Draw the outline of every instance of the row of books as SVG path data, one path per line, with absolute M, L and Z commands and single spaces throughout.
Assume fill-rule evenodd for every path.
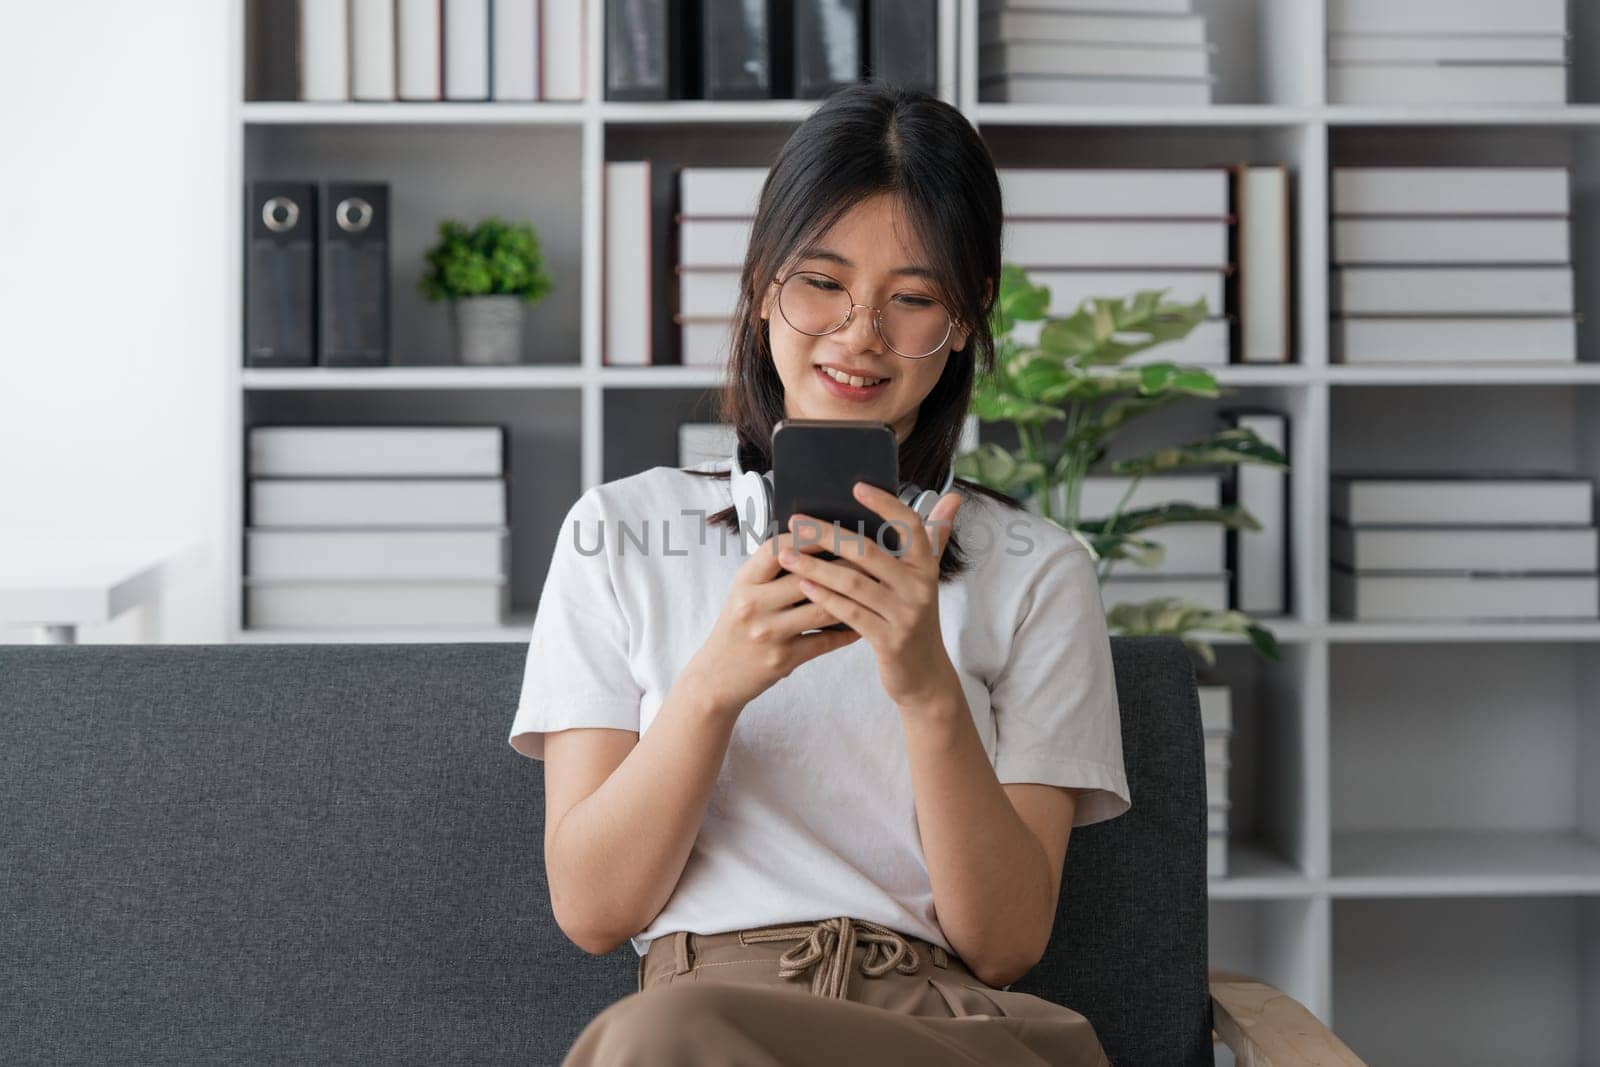
M 1169 300 L 1205 300 L 1212 316 L 1185 338 L 1132 356 L 1129 363 L 1164 360 L 1203 365 L 1288 362 L 1290 355 L 1288 176 L 1284 166 L 1110 169 L 1066 168 L 1000 168 L 1005 216 L 1002 240 L 1005 258 L 1051 290 L 1050 315 L 1065 316 L 1090 297 L 1124 297 L 1143 289 L 1167 290 Z M 641 159 L 606 163 L 603 215 L 604 362 L 610 365 L 725 365 L 743 264 L 757 203 L 768 172 L 764 167 L 681 166 L 672 171 Z M 1041 323 L 1019 323 L 1016 336 L 1026 344 L 1036 340 Z
M 1350 363 L 1480 362 L 1571 363 L 1577 359 L 1577 326 L 1571 244 L 1570 173 L 1564 166 L 1456 167 L 1373 167 L 1333 167 L 1331 179 L 1332 340 L 1334 360 Z
M 362 101 L 561 101 L 583 99 L 585 78 L 585 0 L 247 0 L 248 100 Z M 783 5 L 712 0 L 606 0 L 605 93 L 612 100 L 816 98 L 866 77 L 933 90 L 937 85 L 938 17 L 936 0 L 789 0 Z M 1547 104 L 1569 99 L 1566 0 L 1407 0 L 1328 0 L 1328 99 L 1335 103 Z M 979 19 L 980 90 L 985 100 L 1076 105 L 1205 106 L 1212 102 L 1211 44 L 1190 0 L 984 0 Z
M 387 183 L 366 181 L 309 181 L 267 180 L 250 182 L 246 198 L 247 253 L 245 270 L 244 365 L 252 367 L 365 367 L 386 365 L 390 358 L 390 190 Z
M 605 91 L 608 100 L 745 99 L 815 99 L 870 77 L 929 92 L 937 91 L 939 45 L 937 0 L 785 0 L 783 4 L 718 0 L 607 0 Z
M 302 628 L 502 625 L 509 611 L 509 538 L 505 470 L 505 429 L 501 426 L 327 426 L 257 426 L 247 429 L 248 508 L 245 535 L 244 622 L 247 628 Z
M 584 96 L 585 0 L 249 0 L 247 99 L 258 100 L 347 101 L 490 101 L 579 100 Z
M 1327 95 L 1334 104 L 1562 104 L 1568 100 L 1567 0 L 1345 0 L 1328 0 Z
M 1205 18 L 1192 12 L 1192 0 L 1095 0 L 1050 4 L 1032 0 L 983 0 L 979 23 L 979 82 L 982 99 L 1015 103 L 1078 105 L 1208 106 L 1212 101 L 1211 57 L 1216 47 L 1207 41 Z
M 1594 479 L 1566 474 L 1520 474 L 1497 472 L 1441 474 L 1374 474 L 1343 471 L 1331 477 L 1330 510 L 1331 607 L 1336 615 L 1357 620 L 1435 620 L 1474 621 L 1593 618 L 1600 614 L 1600 549 L 1594 515 Z
M 1229 812 L 1231 807 L 1228 791 L 1228 777 L 1231 766 L 1230 745 L 1232 734 L 1232 710 L 1231 691 L 1227 685 L 1199 685 L 1197 689 L 1201 716 L 1205 751 L 1208 847 L 1208 877 L 1225 877 L 1228 873 Z

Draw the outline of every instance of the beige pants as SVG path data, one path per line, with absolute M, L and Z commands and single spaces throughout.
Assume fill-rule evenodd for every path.
M 1093 1028 L 1081 1014 L 1033 995 L 989 987 L 942 947 L 863 920 L 841 917 L 814 923 L 767 926 L 710 935 L 680 932 L 655 938 L 638 966 L 638 990 L 606 1008 L 583 1029 L 561 1067 L 621 1067 L 625 1065 L 737 1065 L 755 1067 L 820 1064 L 830 1067 L 880 1067 L 885 1064 L 1110 1067 Z

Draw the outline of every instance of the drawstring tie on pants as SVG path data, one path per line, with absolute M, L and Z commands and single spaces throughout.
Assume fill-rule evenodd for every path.
M 877 978 L 896 968 L 905 975 L 915 974 L 921 964 L 917 951 L 901 934 L 884 925 L 844 916 L 815 923 L 771 928 L 746 932 L 743 939 L 750 943 L 805 938 L 779 958 L 781 978 L 800 976 L 814 965 L 810 991 L 816 995 L 845 999 L 852 953 L 858 942 L 868 945 L 861 969 L 866 977 Z

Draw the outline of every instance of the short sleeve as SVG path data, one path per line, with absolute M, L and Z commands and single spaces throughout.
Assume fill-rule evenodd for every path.
M 595 489 L 590 489 L 575 502 L 564 517 L 536 610 L 519 701 L 508 742 L 521 755 L 543 760 L 545 733 L 579 727 L 603 727 L 639 731 L 642 692 L 630 668 L 627 624 L 617 595 L 611 566 L 616 523 L 606 521 Z
M 1114 818 L 1131 808 L 1122 752 L 1121 723 L 1110 644 L 1098 579 L 1091 554 L 1075 541 L 1046 558 L 1021 602 L 1006 665 L 989 689 L 996 733 L 995 770 L 1000 783 L 1039 783 L 1088 790 L 1078 796 L 1073 826 L 1081 826 Z

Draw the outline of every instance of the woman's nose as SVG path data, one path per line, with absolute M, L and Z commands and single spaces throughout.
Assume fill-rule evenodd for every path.
M 868 306 L 857 304 L 852 307 L 850 319 L 841 331 L 853 347 L 875 349 L 881 346 L 883 340 L 878 336 L 875 323 L 876 311 Z

